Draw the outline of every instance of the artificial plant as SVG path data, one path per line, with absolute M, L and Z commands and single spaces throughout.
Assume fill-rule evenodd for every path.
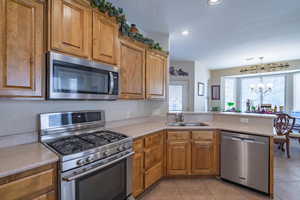
M 152 39 L 143 36 L 143 34 L 139 33 L 134 33 L 130 32 L 130 26 L 127 22 L 126 16 L 123 12 L 123 10 L 124 9 L 115 7 L 112 3 L 108 2 L 105 0 L 90 0 L 91 2 L 92 7 L 97 8 L 100 12 L 105 13 L 112 17 L 116 17 L 117 21 L 120 25 L 120 31 L 122 34 L 127 36 L 135 40 L 143 43 L 147 45 L 152 49 L 157 49 L 155 50 L 163 51 L 163 50 L 159 43 L 156 42 Z

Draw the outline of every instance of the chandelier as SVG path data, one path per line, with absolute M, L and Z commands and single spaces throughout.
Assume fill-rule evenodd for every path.
M 251 84 L 250 87 L 251 92 L 260 93 L 264 95 L 271 93 L 273 88 L 273 84 L 272 83 L 262 84 L 264 83 L 260 83 L 256 84 Z

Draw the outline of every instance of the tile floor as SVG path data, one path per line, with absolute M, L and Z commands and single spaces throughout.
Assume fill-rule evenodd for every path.
M 144 194 L 139 200 L 262 200 L 269 199 L 268 197 L 262 194 L 243 187 L 213 178 L 174 178 L 172 179 L 165 179 L 157 184 L 149 191 Z M 291 158 L 287 159 L 285 154 L 276 149 L 275 156 L 275 200 L 300 200 L 300 143 L 293 141 L 291 149 Z

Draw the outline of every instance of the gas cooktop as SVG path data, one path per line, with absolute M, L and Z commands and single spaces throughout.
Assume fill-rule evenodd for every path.
M 77 153 L 85 151 L 94 148 L 99 147 L 116 142 L 117 142 L 126 138 L 128 137 L 118 133 L 117 133 L 110 131 L 104 130 L 102 131 L 98 131 L 96 132 L 77 135 L 70 136 L 56 139 L 53 141 L 47 143 L 47 144 L 59 153 L 63 155 L 68 155 Z

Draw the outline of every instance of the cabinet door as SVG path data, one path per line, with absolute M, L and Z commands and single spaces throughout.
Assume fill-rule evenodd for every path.
M 121 86 L 121 98 L 128 99 L 144 99 L 145 97 L 144 87 L 145 87 L 144 77 L 145 67 L 145 49 L 136 45 L 130 43 L 130 42 L 126 41 L 122 41 L 121 44 L 121 57 L 120 70 L 121 78 L 120 76 Z
M 192 144 L 192 172 L 193 174 L 206 175 L 212 175 L 214 171 L 214 147 L 213 142 L 209 141 L 193 141 Z
M 37 2 L 33 0 L 0 0 L 0 36 L 1 40 L 0 45 L 0 96 L 5 97 L 42 97 L 42 73 L 44 65 L 43 24 L 43 4 Z
M 87 2 L 83 0 L 49 0 L 49 4 L 50 28 L 49 27 L 50 33 L 49 32 L 50 40 L 50 49 L 82 57 L 89 58 L 90 56 L 91 33 L 91 29 L 92 25 L 91 20 L 92 16 L 91 15 L 92 12 Z
M 136 152 L 133 157 L 133 196 L 136 197 L 144 191 L 144 156 L 142 152 Z
M 158 146 L 148 149 L 145 150 L 145 168 L 146 170 L 152 167 L 157 164 L 157 163 L 162 162 L 163 156 L 163 147 L 161 146 Z
M 92 56 L 93 54 L 93 59 L 98 61 L 114 65 L 117 65 L 118 43 L 117 45 L 118 35 L 118 26 L 116 22 L 101 13 L 94 11 L 93 14 L 93 49 Z
M 145 172 L 145 189 L 149 187 L 162 178 L 163 174 L 162 163 L 159 163 L 153 167 Z
M 167 174 L 170 175 L 184 175 L 189 174 L 190 170 L 190 156 L 191 152 L 190 147 L 190 142 L 188 141 L 168 141 L 167 146 Z
M 146 95 L 148 99 L 156 99 L 165 98 L 165 94 L 166 68 L 167 60 L 165 57 L 154 53 L 149 51 L 147 52 L 146 67 Z

